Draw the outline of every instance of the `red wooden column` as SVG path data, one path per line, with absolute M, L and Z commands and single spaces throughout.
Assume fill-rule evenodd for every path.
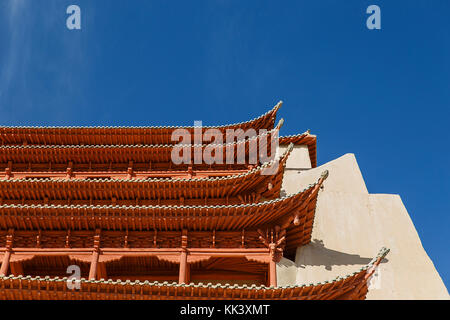
M 9 266 L 9 262 L 11 254 L 11 251 L 7 249 L 3 257 L 2 264 L 0 270 L 0 276 L 6 276 L 8 272 Z
M 272 260 L 270 260 L 269 265 L 269 286 L 276 287 L 277 285 L 276 265 L 276 262 Z
M 187 242 L 188 240 L 187 235 L 187 231 L 185 228 L 182 232 L 181 243 L 181 253 L 180 257 L 179 276 L 179 284 L 182 284 L 187 282 L 188 281 L 187 276 L 188 272 L 187 255 Z
M 94 249 L 91 262 L 89 274 L 89 280 L 95 280 L 97 275 L 98 263 L 100 251 L 99 246 L 100 248 L 100 230 L 97 229 L 94 238 Z
M 187 253 L 186 249 L 182 249 L 182 251 L 180 257 L 179 277 L 179 284 L 182 284 L 187 282 Z
M 8 273 L 9 266 L 11 254 L 12 245 L 13 241 L 13 236 L 14 230 L 10 229 L 7 236 L 6 237 L 6 249 L 0 270 L 0 276 L 6 276 Z
M 274 243 L 270 243 L 269 246 L 270 253 L 269 268 L 269 286 L 276 287 L 277 285 L 276 263 L 275 254 L 276 248 L 276 244 Z

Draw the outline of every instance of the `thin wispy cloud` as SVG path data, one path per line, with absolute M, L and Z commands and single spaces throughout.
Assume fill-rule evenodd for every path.
M 82 86 L 88 73 L 87 66 L 86 47 L 84 43 L 86 31 L 72 32 L 67 29 L 65 21 L 67 16 L 66 12 L 67 4 L 59 0 L 47 0 L 43 3 L 32 0 L 2 0 L 0 6 L 0 124 L 26 124 L 31 125 L 35 120 L 39 125 L 43 114 L 51 113 L 57 118 L 63 119 L 69 112 L 60 106 L 68 105 L 67 100 L 71 100 L 82 95 Z
M 26 34 L 25 28 L 27 23 L 21 14 L 25 5 L 25 0 L 7 0 L 6 9 L 3 14 L 5 16 L 7 23 L 4 27 L 5 34 L 9 34 L 9 39 L 5 39 L 4 48 L 4 59 L 0 73 L 0 98 L 4 92 L 8 90 L 11 82 L 15 74 L 17 75 L 21 56 L 24 52 L 23 50 L 26 43 L 24 37 Z

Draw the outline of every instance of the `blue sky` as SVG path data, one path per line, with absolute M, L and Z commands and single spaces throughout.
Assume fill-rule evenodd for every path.
M 370 193 L 400 193 L 420 236 L 423 244 L 448 287 L 450 283 L 449 231 L 450 217 L 450 162 L 448 121 L 450 117 L 450 2 L 445 0 L 420 1 L 342 0 L 291 1 L 193 0 L 189 1 L 111 0 L 0 0 L 0 125 L 192 125 L 194 120 L 202 120 L 204 125 L 223 124 L 243 121 L 261 115 L 281 99 L 285 103 L 279 114 L 286 120 L 282 131 L 284 135 L 304 132 L 307 128 L 318 135 L 318 161 L 322 164 L 349 152 L 355 153 Z M 69 31 L 66 27 L 66 8 L 71 4 L 80 5 L 82 12 L 82 30 Z M 381 6 L 382 30 L 367 30 L 365 9 L 372 4 Z

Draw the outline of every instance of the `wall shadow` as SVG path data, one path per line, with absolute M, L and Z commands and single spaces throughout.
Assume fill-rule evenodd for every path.
M 309 258 L 307 264 L 301 263 L 299 261 L 301 257 L 297 257 L 295 262 L 287 259 L 279 262 L 284 266 L 287 267 L 294 265 L 299 268 L 304 268 L 307 266 L 324 266 L 326 270 L 331 271 L 333 266 L 352 265 L 366 265 L 372 261 L 373 257 L 362 257 L 356 254 L 350 254 L 326 248 L 322 240 L 313 239 L 311 243 L 306 246 L 312 246 L 313 257 Z M 381 263 L 385 263 L 389 261 L 386 257 Z

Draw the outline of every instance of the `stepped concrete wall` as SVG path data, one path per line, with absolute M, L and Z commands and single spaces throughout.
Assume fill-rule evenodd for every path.
M 322 166 L 308 170 L 300 170 L 308 166 L 307 149 L 297 148 L 293 150 L 293 161 L 288 161 L 283 181 L 283 194 L 290 194 L 298 191 L 317 181 L 324 170 L 329 170 L 329 177 L 324 183 L 324 187 L 319 193 L 311 243 L 297 249 L 296 262 L 283 258 L 277 265 L 278 285 L 313 283 L 328 280 L 352 273 L 368 263 L 378 252 L 384 246 L 392 250 L 381 264 L 369 287 L 368 299 L 449 299 L 449 294 L 441 278 L 424 249 L 416 230 L 399 195 L 377 194 L 369 194 L 358 165 L 353 154 L 347 154 Z

